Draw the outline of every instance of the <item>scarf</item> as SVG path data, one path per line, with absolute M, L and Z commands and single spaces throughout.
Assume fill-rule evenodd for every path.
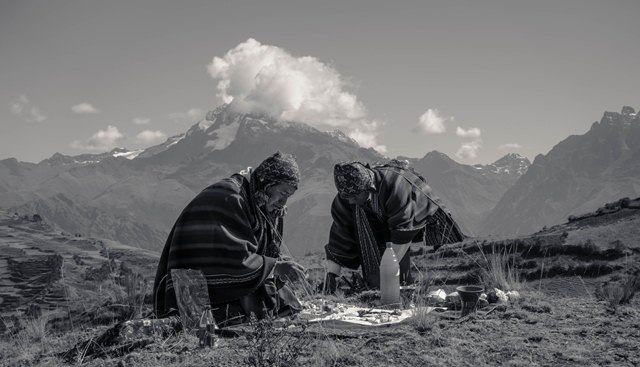
M 379 269 L 381 260 L 381 256 L 378 243 L 372 230 L 364 208 L 360 205 L 356 205 L 355 210 L 355 216 L 356 226 L 362 262 L 361 264 L 364 277 L 368 285 L 372 287 L 379 287 Z

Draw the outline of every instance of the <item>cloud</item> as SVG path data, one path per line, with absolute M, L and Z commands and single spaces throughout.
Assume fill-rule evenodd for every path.
M 71 107 L 72 111 L 77 114 L 95 114 L 100 113 L 100 110 L 91 105 L 91 104 L 83 102 L 83 103 L 78 104 Z
M 45 121 L 48 117 L 44 115 L 40 112 L 39 108 L 32 104 L 26 96 L 27 95 L 21 95 L 10 103 L 11 109 L 12 114 L 16 116 L 29 123 L 39 123 Z
M 177 122 L 193 122 L 199 119 L 204 115 L 204 110 L 197 108 L 192 108 L 185 112 L 178 112 L 169 114 L 169 118 Z
M 473 159 L 477 158 L 477 153 L 481 146 L 482 141 L 479 138 L 470 142 L 463 143 L 456 153 L 456 157 L 460 159 Z
M 141 144 L 145 145 L 149 145 L 161 143 L 167 139 L 167 135 L 159 130 L 157 131 L 145 130 L 141 132 L 136 136 L 136 141 Z
M 124 135 L 120 133 L 117 127 L 109 125 L 105 130 L 100 130 L 97 132 L 84 142 L 79 141 L 75 141 L 70 144 L 71 148 L 93 151 L 108 151 L 116 147 L 119 141 L 123 140 Z
M 446 127 L 444 124 L 447 118 L 443 117 L 437 109 L 433 109 L 429 108 L 419 119 L 418 125 L 422 131 L 428 134 L 434 134 L 443 133 L 446 131 Z M 449 118 L 452 120 L 454 118 Z
M 149 118 L 141 118 L 137 117 L 132 119 L 132 122 L 137 125 L 144 125 L 149 124 L 150 120 Z
M 499 146 L 498 149 L 503 150 L 519 149 L 523 147 L 520 144 L 516 143 L 506 143 Z
M 467 130 L 464 129 L 458 126 L 456 131 L 456 135 L 461 137 L 468 138 L 478 138 L 481 136 L 481 132 L 479 128 L 471 128 Z
M 263 44 L 253 39 L 249 39 L 227 52 L 223 57 L 215 57 L 207 67 L 210 76 L 216 81 L 217 97 L 236 111 L 246 113 L 266 114 L 278 119 L 304 122 L 321 130 L 332 130 L 339 128 L 364 147 L 383 148 L 377 141 L 378 129 L 381 124 L 368 118 L 366 109 L 356 96 L 346 90 L 347 84 L 337 70 L 311 56 L 296 57 L 279 47 Z

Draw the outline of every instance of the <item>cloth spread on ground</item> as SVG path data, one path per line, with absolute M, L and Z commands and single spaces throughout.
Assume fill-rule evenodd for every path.
M 154 309 L 158 317 L 175 313 L 177 308 L 174 288 L 170 273 L 171 269 L 200 269 L 204 275 L 215 317 L 218 322 L 237 316 L 248 315 L 253 311 L 259 318 L 265 310 L 270 313 L 278 314 L 299 310 L 300 306 L 293 293 L 270 277 L 278 257 L 282 226 L 282 218 L 269 218 L 261 214 L 254 203 L 248 175 L 236 174 L 205 189 L 191 201 L 183 211 L 171 231 L 162 253 L 154 284 Z
M 370 201 L 364 206 L 351 205 L 338 195 L 334 198 L 331 211 L 333 219 L 329 241 L 325 248 L 327 259 L 347 268 L 356 269 L 361 265 L 365 280 L 369 286 L 376 287 L 379 281 L 380 254 L 384 252 L 386 241 L 400 244 L 428 241 L 431 246 L 435 240 L 441 244 L 461 241 L 464 236 L 457 225 L 431 190 L 425 179 L 406 165 L 393 161 L 388 164 L 370 168 L 374 174 L 376 191 L 372 193 Z

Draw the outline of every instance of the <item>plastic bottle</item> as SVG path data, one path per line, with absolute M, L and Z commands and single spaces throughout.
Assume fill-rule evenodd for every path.
M 392 247 L 392 243 L 388 241 L 387 247 L 382 257 L 380 265 L 380 280 L 381 302 L 382 305 L 389 308 L 398 308 L 400 305 L 400 272 L 398 260 Z
M 205 305 L 200 319 L 198 332 L 199 340 L 199 347 L 214 347 L 216 343 L 215 335 L 215 331 L 218 327 L 212 314 L 211 307 L 210 305 Z

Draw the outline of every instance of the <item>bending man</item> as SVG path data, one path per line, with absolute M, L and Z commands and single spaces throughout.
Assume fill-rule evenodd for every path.
M 386 242 L 391 242 L 400 264 L 400 279 L 402 283 L 411 283 L 409 247 L 411 243 L 426 243 L 436 248 L 443 244 L 461 241 L 464 237 L 460 229 L 433 194 L 425 179 L 410 168 L 407 162 L 393 160 L 387 164 L 373 167 L 359 162 L 344 163 L 335 165 L 334 170 L 335 183 L 338 193 L 333 202 L 331 211 L 333 220 L 328 243 L 325 247 L 328 270 L 325 282 L 325 292 L 332 293 L 336 290 L 336 279 L 339 275 L 342 267 L 354 269 L 361 267 L 366 287 L 379 288 L 379 269 L 381 257 L 386 247 Z

